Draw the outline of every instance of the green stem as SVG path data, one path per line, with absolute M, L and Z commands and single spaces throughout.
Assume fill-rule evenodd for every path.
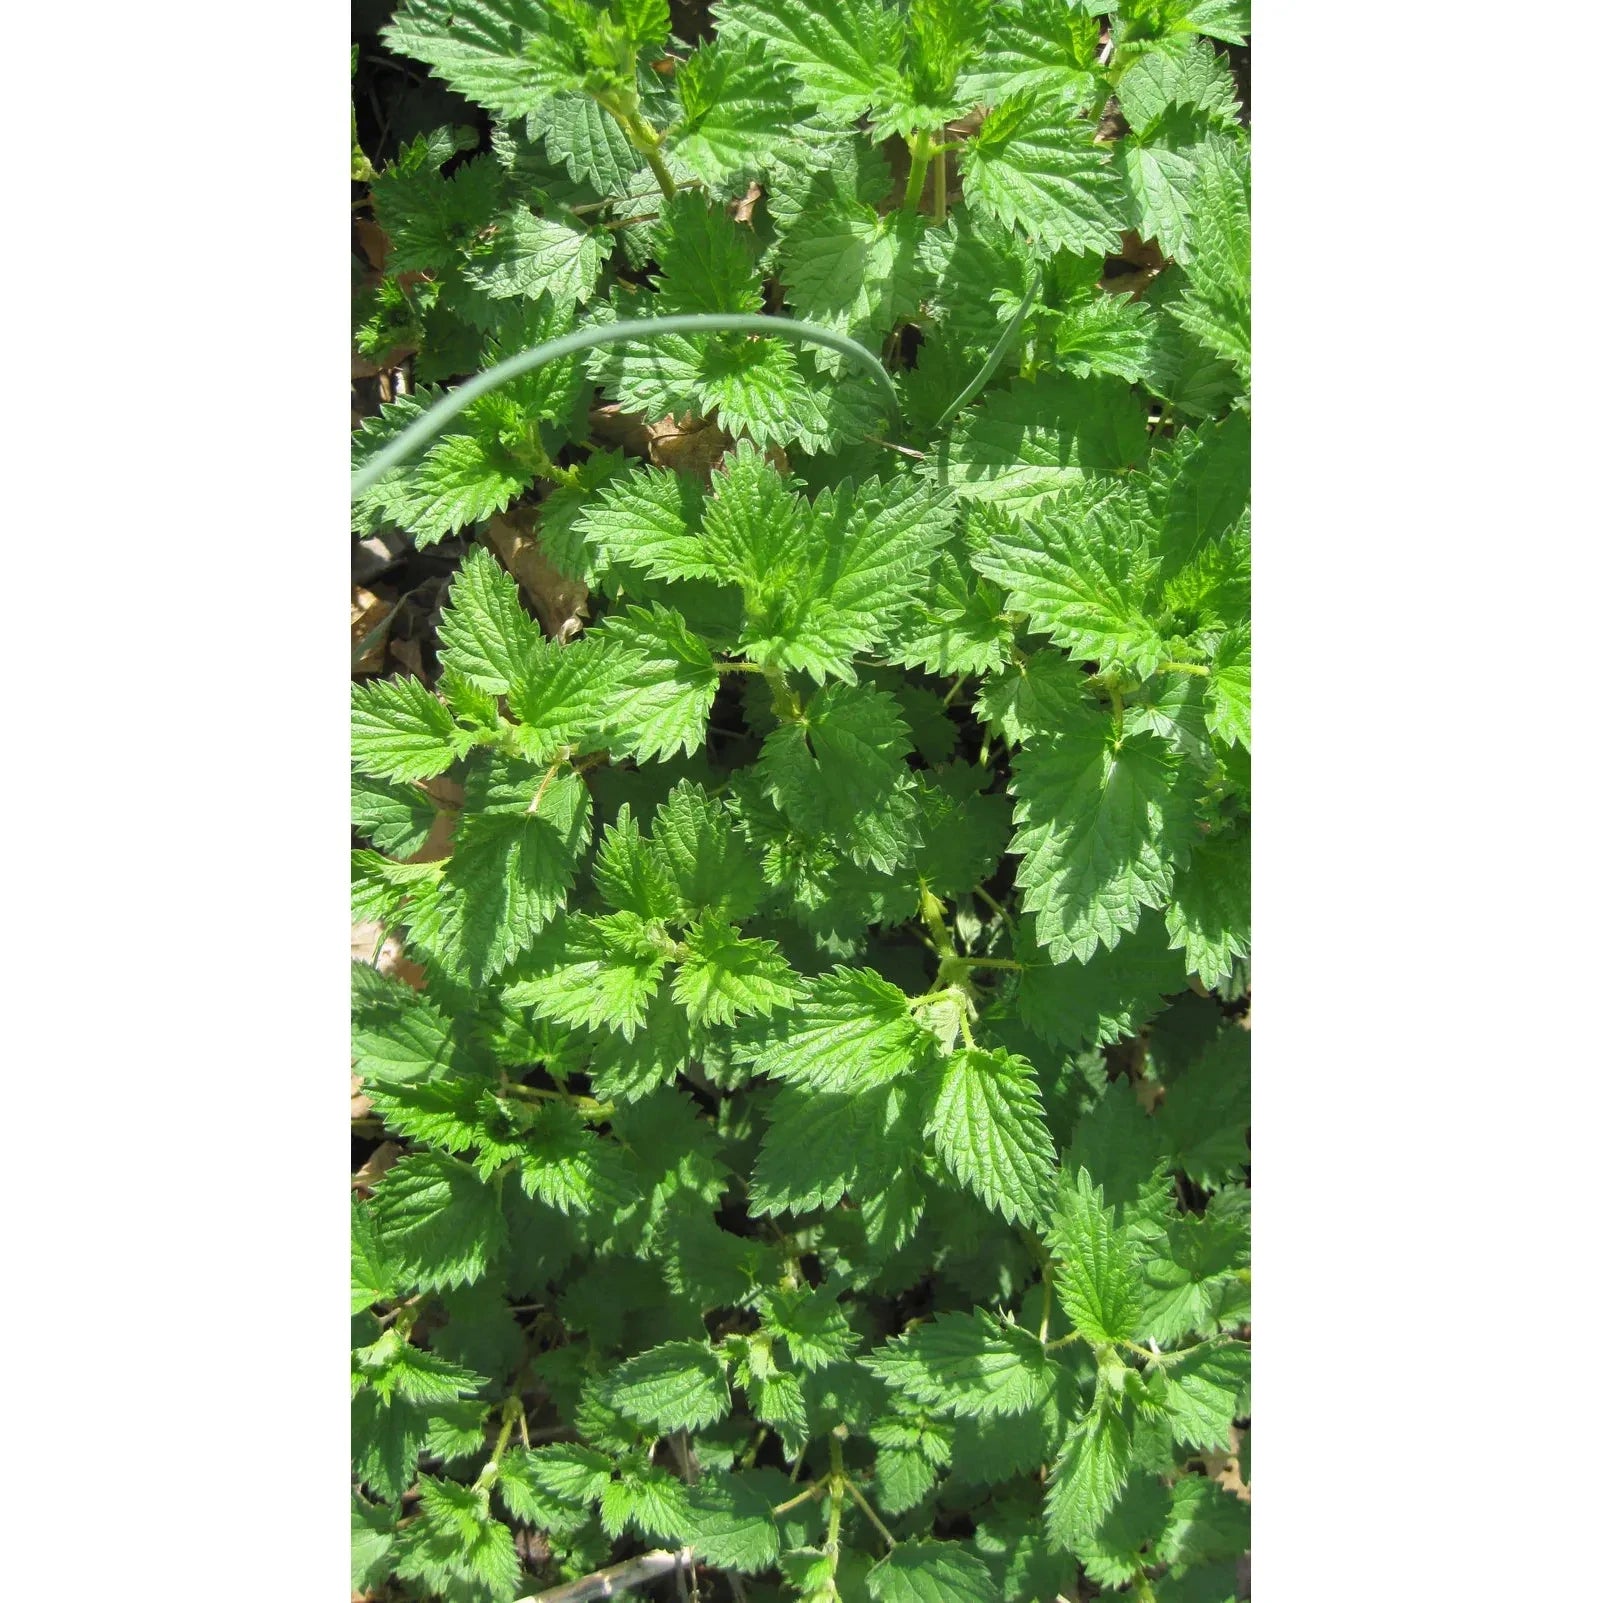
M 1208 676 L 1211 670 L 1207 665 L 1175 662 L 1162 662 L 1158 666 L 1158 672 L 1169 672 L 1199 676 Z
M 657 147 L 653 147 L 642 150 L 666 201 L 672 200 L 677 192 L 677 187 Z
M 1054 1259 L 1049 1255 L 1043 1260 L 1041 1284 L 1043 1295 L 1043 1310 L 1039 1330 L 1039 1337 L 1044 1349 L 1048 1344 L 1052 1307 L 1052 1302 Z
M 949 961 L 967 961 L 957 957 L 950 933 L 944 919 L 944 908 L 942 902 L 931 893 L 926 886 L 921 885 L 919 902 L 922 921 L 931 934 L 934 949 L 941 958 L 943 970 Z M 937 980 L 938 985 L 945 980 Z
M 1027 966 L 1015 960 L 953 954 L 947 961 L 954 966 L 989 968 L 1013 971 L 1023 971 Z
M 839 1540 L 844 1500 L 842 1494 L 845 1478 L 842 1453 L 839 1438 L 832 1433 L 829 1438 L 831 1469 L 828 1482 L 830 1501 L 830 1512 L 827 1536 L 824 1550 L 830 1559 L 832 1580 L 838 1568 L 840 1547 Z
M 937 148 L 934 154 L 934 199 L 933 222 L 938 225 L 946 221 L 947 203 L 947 151 L 952 147 L 944 144 Z
M 663 135 L 640 113 L 638 96 L 632 87 L 620 87 L 595 95 L 596 102 L 617 121 L 634 148 L 645 157 L 665 199 L 672 200 L 677 192 L 677 187 L 662 156 Z
M 1037 266 L 1018 308 L 977 373 L 954 400 L 949 404 L 935 424 L 935 430 L 939 431 L 984 386 L 1011 348 L 1040 288 L 1043 270 Z
M 901 206 L 902 211 L 910 214 L 917 211 L 924 187 L 926 173 L 937 141 L 927 131 L 919 130 L 914 132 L 908 141 L 910 156 L 910 165 L 906 188 Z
M 806 1490 L 772 1509 L 771 1514 L 776 1517 L 817 1498 L 829 1489 L 829 1481 L 822 1479 L 810 1485 Z
M 890 1549 L 894 1549 L 896 1543 L 894 1538 L 876 1514 L 858 1487 L 848 1477 L 845 1481 L 846 1490 L 877 1530 Z
M 854 340 L 830 330 L 794 319 L 757 314 L 696 313 L 585 326 L 508 358 L 442 396 L 425 413 L 363 465 L 352 477 L 351 492 L 354 498 L 368 490 L 395 466 L 408 459 L 472 403 L 505 383 L 537 368 L 598 346 L 678 334 L 735 332 L 769 336 L 822 345 L 837 351 L 868 373 L 885 403 L 893 425 L 900 423 L 895 386 L 878 357 Z
M 765 669 L 759 665 L 743 661 L 732 661 L 715 663 L 716 672 L 727 673 L 740 672 L 758 674 L 765 674 Z
M 776 713 L 786 722 L 796 722 L 802 720 L 803 710 L 799 698 L 781 669 L 766 667 L 760 669 L 768 683 L 773 699 Z
M 490 1459 L 475 1481 L 475 1489 L 486 1491 L 495 1483 L 499 1473 L 499 1466 L 510 1440 L 514 1425 L 523 1418 L 524 1412 L 520 1398 L 514 1394 L 506 1399 L 502 1406 L 502 1424 Z

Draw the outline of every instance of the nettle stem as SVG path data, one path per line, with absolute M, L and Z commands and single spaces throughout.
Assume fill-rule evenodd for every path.
M 594 94 L 597 104 L 617 122 L 635 150 L 645 157 L 665 200 L 673 199 L 678 189 L 662 156 L 663 136 L 641 112 L 638 95 L 633 86 L 620 85 Z
M 782 670 L 774 667 L 763 667 L 756 670 L 763 674 L 769 686 L 776 713 L 785 722 L 797 722 L 803 719 L 803 709 L 800 700 Z
M 838 1570 L 840 1551 L 840 1532 L 844 1503 L 843 1491 L 845 1479 L 842 1451 L 838 1435 L 832 1432 L 829 1438 L 829 1446 L 831 1465 L 828 1481 L 830 1508 L 828 1528 L 824 1549 L 830 1561 L 832 1582 Z
M 887 1545 L 888 1549 L 893 1549 L 896 1545 L 895 1539 L 874 1511 L 864 1495 L 852 1480 L 846 1478 L 845 1483 L 846 1490 L 873 1525 Z
M 937 149 L 937 138 L 929 131 L 917 130 L 909 138 L 910 165 L 906 188 L 901 206 L 902 211 L 910 214 L 916 212 L 922 197 L 927 169 Z
M 524 1412 L 520 1397 L 515 1394 L 508 1397 L 502 1405 L 502 1423 L 490 1459 L 475 1481 L 475 1489 L 487 1493 L 498 1477 L 500 1464 L 509 1443 L 515 1425 L 523 1421 Z

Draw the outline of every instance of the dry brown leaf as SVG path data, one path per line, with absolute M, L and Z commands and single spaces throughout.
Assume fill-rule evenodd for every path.
M 351 642 L 353 654 L 363 640 L 387 620 L 394 609 L 394 602 L 381 597 L 358 585 L 353 585 L 351 605 Z M 361 657 L 353 663 L 353 673 L 374 673 L 382 671 L 385 659 L 385 642 L 382 634 Z
M 579 633 L 588 617 L 588 591 L 582 582 L 566 578 L 542 552 L 535 531 L 537 508 L 521 507 L 491 518 L 488 529 L 489 542 L 499 558 L 517 580 L 547 635 L 565 642 Z
M 408 674 L 421 679 L 426 677 L 421 647 L 418 641 L 411 639 L 396 639 L 392 637 L 389 642 L 389 651 L 396 661 Z
M 463 787 L 444 776 L 423 782 L 422 788 L 438 806 L 444 809 L 435 820 L 423 845 L 418 852 L 406 860 L 412 864 L 438 861 L 450 855 L 455 822 L 465 798 Z
M 1250 1484 L 1243 1482 L 1240 1471 L 1239 1455 L 1241 1442 L 1239 1430 L 1232 1425 L 1229 1435 L 1228 1451 L 1202 1454 L 1202 1458 L 1207 1471 L 1225 1491 L 1230 1492 L 1241 1500 L 1250 1503 L 1251 1499 Z
M 364 584 L 395 565 L 408 548 L 408 542 L 405 537 L 394 531 L 379 533 L 358 541 L 353 548 L 353 580 L 359 584 Z
M 1135 232 L 1124 231 L 1119 251 L 1110 258 L 1098 287 L 1115 294 L 1130 294 L 1137 299 L 1163 268 L 1166 258 L 1155 242 L 1145 241 Z
M 716 423 L 687 416 L 682 420 L 667 418 L 647 426 L 649 459 L 655 465 L 708 481 L 713 468 L 733 445 L 732 437 Z
M 385 1141 L 371 1154 L 363 1165 L 352 1175 L 351 1184 L 364 1198 L 370 1195 L 374 1184 L 397 1160 L 402 1154 L 402 1146 L 392 1141 Z
M 649 446 L 649 437 L 643 415 L 633 412 L 624 412 L 616 402 L 593 407 L 587 416 L 592 436 L 598 441 L 634 455 L 646 456 Z
M 386 935 L 375 964 L 374 951 L 384 927 L 375 921 L 361 921 L 351 925 L 351 960 L 374 965 L 381 974 L 401 980 L 415 989 L 422 989 L 425 979 L 424 970 L 405 957 L 401 941 L 395 935 Z M 419 860 L 434 860 L 420 855 Z
M 353 221 L 353 229 L 359 249 L 370 265 L 376 278 L 382 277 L 390 246 L 385 230 L 375 220 L 368 218 L 358 218 Z

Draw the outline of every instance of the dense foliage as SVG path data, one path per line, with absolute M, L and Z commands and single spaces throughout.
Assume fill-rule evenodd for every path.
M 353 691 L 356 915 L 401 936 L 416 983 L 356 964 L 354 1066 L 390 1157 L 354 1197 L 354 1585 L 372 1596 L 502 1603 L 659 1546 L 690 1548 L 702 1598 L 1024 1603 L 1118 1591 L 1176 1603 L 1233 1598 L 1249 1508 L 1214 1472 L 1248 1443 L 1249 520 L 1248 139 L 1228 51 L 1247 35 L 1245 0 L 728 0 L 688 19 L 657 0 L 404 0 L 384 40 L 484 112 L 480 127 L 440 126 L 363 173 L 388 252 L 357 300 L 357 351 L 413 377 L 354 437 L 360 463 L 464 376 L 581 323 L 687 312 L 776 312 L 850 335 L 883 356 L 900 410 L 831 350 L 727 332 L 635 340 L 546 366 L 472 404 L 420 453 L 356 499 L 356 528 L 462 549 L 424 673 L 360 678 Z M 509 511 L 586 604 L 549 634 L 484 534 Z M 671 418 L 698 449 L 669 455 L 654 427 Z M 449 855 L 421 852 L 447 815 Z

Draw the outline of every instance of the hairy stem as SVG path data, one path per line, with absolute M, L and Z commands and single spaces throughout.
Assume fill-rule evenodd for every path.
M 932 134 L 922 130 L 914 132 L 908 141 L 910 156 L 910 165 L 906 188 L 901 206 L 902 211 L 910 214 L 917 211 L 922 196 L 926 174 L 936 143 Z
M 769 667 L 759 668 L 768 683 L 776 712 L 783 721 L 790 722 L 801 721 L 803 710 L 800 700 L 781 669 Z
M 475 1482 L 475 1489 L 486 1491 L 493 1486 L 498 1476 L 500 1464 L 509 1443 L 514 1426 L 525 1419 L 521 1399 L 514 1393 L 504 1401 L 501 1411 L 502 1423 L 490 1459 L 481 1471 Z
M 829 1488 L 828 1479 L 822 1479 L 812 1484 L 800 1494 L 778 1505 L 771 1510 L 772 1515 L 776 1517 L 817 1498 L 825 1493 Z

